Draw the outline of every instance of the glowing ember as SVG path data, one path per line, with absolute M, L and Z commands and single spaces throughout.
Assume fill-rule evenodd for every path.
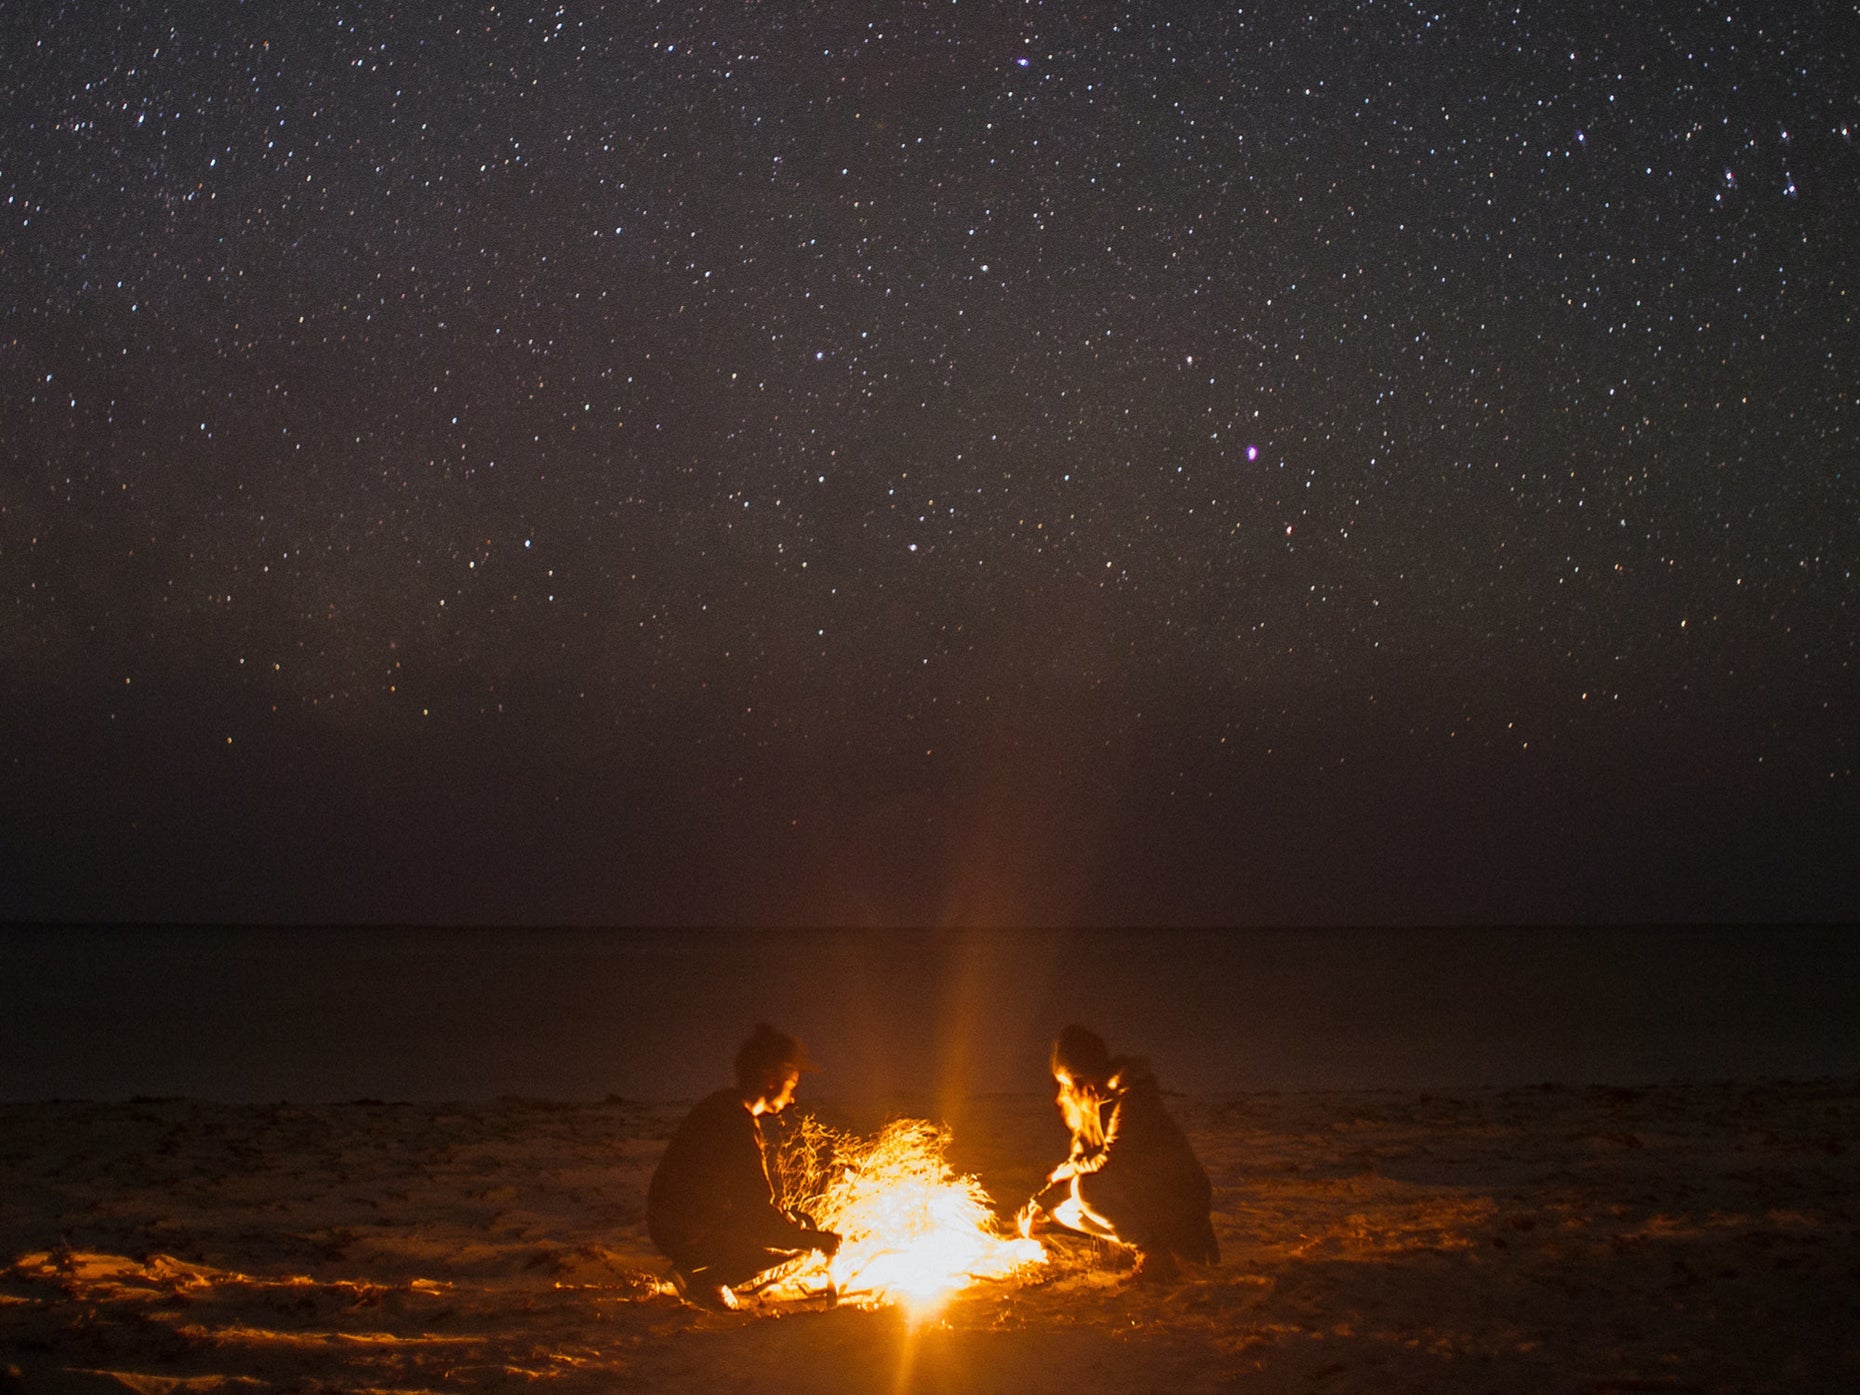
M 1046 1258 L 1039 1241 L 1001 1234 L 985 1192 L 975 1179 L 956 1175 L 943 1158 L 949 1142 L 948 1131 L 922 1120 L 895 1120 L 870 1139 L 840 1133 L 804 1118 L 772 1160 L 786 1204 L 810 1214 L 818 1225 L 843 1236 L 841 1249 L 828 1264 L 817 1259 L 788 1280 L 806 1289 L 830 1278 L 844 1299 L 873 1303 L 896 1302 L 915 1316 L 926 1316 L 974 1279 L 1004 1276 Z

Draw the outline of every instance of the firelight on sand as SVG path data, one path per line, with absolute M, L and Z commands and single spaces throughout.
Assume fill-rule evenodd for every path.
M 945 1160 L 949 1132 L 924 1120 L 895 1119 L 871 1139 L 840 1133 L 808 1117 L 775 1155 L 774 1166 L 785 1201 L 843 1237 L 842 1247 L 829 1263 L 816 1261 L 783 1279 L 782 1288 L 817 1289 L 829 1278 L 844 1300 L 871 1306 L 898 1304 L 915 1320 L 932 1316 L 950 1297 L 977 1279 L 1004 1277 L 1046 1258 L 1038 1240 L 1002 1234 L 985 1191 L 974 1178 L 957 1175 Z

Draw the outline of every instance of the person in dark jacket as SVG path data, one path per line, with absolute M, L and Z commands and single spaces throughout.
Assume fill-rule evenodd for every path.
M 698 1306 L 721 1309 L 737 1307 L 734 1290 L 808 1250 L 833 1255 L 840 1238 L 777 1206 L 765 1159 L 760 1119 L 780 1112 L 792 1102 L 801 1071 L 813 1068 L 797 1040 L 763 1023 L 742 1046 L 735 1060 L 735 1085 L 713 1093 L 698 1104 L 675 1132 L 649 1184 L 646 1227 L 654 1245 L 672 1260 L 674 1282 L 683 1297 Z
M 1220 1255 L 1211 1222 L 1211 1185 L 1183 1132 L 1166 1111 L 1157 1082 L 1146 1061 L 1129 1057 L 1112 1058 L 1102 1038 L 1076 1023 L 1064 1029 L 1053 1049 L 1051 1068 L 1059 1089 L 1057 1101 L 1073 1136 L 1069 1157 L 1049 1174 L 1049 1184 L 1032 1205 L 1070 1228 L 1121 1243 L 1135 1250 L 1139 1277 L 1167 1280 L 1179 1272 L 1179 1260 L 1216 1265 Z

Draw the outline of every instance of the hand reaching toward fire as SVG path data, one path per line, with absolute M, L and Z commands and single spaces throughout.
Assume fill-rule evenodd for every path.
M 1019 1215 L 1019 1225 L 1022 1236 L 1031 1235 L 1033 1226 L 1052 1217 L 1055 1209 L 1070 1196 L 1070 1180 L 1074 1174 L 1065 1163 L 1054 1170 L 1054 1179 L 1023 1206 Z
M 797 1208 L 785 1208 L 783 1214 L 790 1223 L 800 1228 L 799 1238 L 805 1248 L 819 1253 L 830 1260 L 841 1248 L 842 1238 L 838 1233 L 819 1228 L 814 1216 L 807 1211 Z
M 1047 1179 L 1049 1186 L 1065 1183 L 1076 1177 L 1097 1171 L 1103 1166 L 1106 1154 L 1104 1147 L 1086 1148 L 1075 1147 L 1070 1155 L 1050 1172 Z
M 809 1248 L 819 1253 L 824 1257 L 830 1259 L 839 1251 L 843 1238 L 835 1232 L 815 1229 L 804 1233 L 804 1238 Z

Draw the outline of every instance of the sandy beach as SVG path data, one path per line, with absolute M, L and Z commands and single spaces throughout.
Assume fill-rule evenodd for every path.
M 1212 1176 L 1223 1264 L 1167 1286 L 1135 1285 L 1124 1257 L 1089 1240 L 1049 1235 L 1048 1261 L 1014 1278 L 975 1285 L 932 1319 L 912 1325 L 900 1311 L 755 1304 L 736 1314 L 704 1314 L 679 1303 L 643 1231 L 645 1185 L 683 1102 L 228 1105 L 177 1100 L 0 1104 L 0 1348 L 7 1389 L 27 1392 L 628 1390 L 963 1391 L 1812 1391 L 1860 1386 L 1860 1079 L 1420 1093 L 1394 1091 L 1177 1097 L 1172 1102 Z M 1010 1214 L 1064 1147 L 1049 1100 L 1018 1094 L 970 1099 L 953 1119 L 950 1158 Z

